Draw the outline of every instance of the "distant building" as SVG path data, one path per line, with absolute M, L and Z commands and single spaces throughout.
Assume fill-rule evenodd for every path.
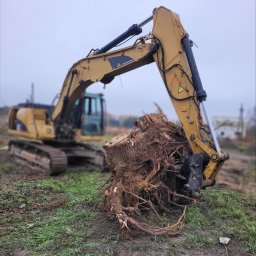
M 238 137 L 243 137 L 246 135 L 246 131 L 244 119 L 244 110 L 243 105 L 242 103 L 239 109 L 239 116 L 237 117 L 216 117 L 213 119 L 213 123 L 216 133 L 217 137 L 222 138 L 227 138 L 234 139 Z
M 241 118 L 237 117 L 214 117 L 212 123 L 213 121 L 213 126 L 214 126 L 217 137 L 222 138 L 227 138 L 234 139 L 238 137 L 239 136 L 245 136 L 245 128 L 243 123 L 241 126 Z

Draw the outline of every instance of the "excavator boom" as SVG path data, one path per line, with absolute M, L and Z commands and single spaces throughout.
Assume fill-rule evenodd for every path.
M 205 107 L 204 102 L 207 96 L 203 88 L 194 57 L 192 51 L 192 42 L 189 38 L 188 34 L 183 27 L 177 14 L 163 7 L 160 7 L 154 10 L 153 15 L 140 24 L 131 26 L 128 30 L 102 48 L 74 64 L 67 75 L 63 85 L 60 100 L 53 114 L 53 119 L 57 121 L 64 108 L 68 113 L 74 99 L 85 89 L 95 82 L 101 82 L 104 84 L 111 82 L 116 76 L 150 63 L 155 62 L 161 75 L 173 105 L 175 109 L 196 159 L 200 154 L 202 158 L 206 158 L 210 159 L 204 168 L 201 160 L 200 168 L 196 169 L 196 174 L 201 173 L 203 168 L 204 186 L 212 185 L 216 176 L 221 166 L 228 157 L 227 154 L 221 151 Z M 141 32 L 141 26 L 153 19 L 153 28 L 151 33 L 138 39 L 132 46 L 109 52 L 108 51 L 131 35 L 136 35 Z M 212 136 L 214 144 L 210 145 L 203 142 L 203 135 L 206 129 L 201 115 L 200 104 L 203 108 L 204 114 L 208 122 L 209 134 Z M 63 107 L 65 99 L 69 94 L 69 101 L 65 107 Z
M 186 185 L 191 192 L 195 193 L 203 186 L 208 186 L 214 184 L 215 178 L 223 163 L 229 156 L 221 150 L 211 125 L 204 103 L 207 96 L 203 88 L 192 51 L 192 42 L 189 38 L 188 34 L 183 27 L 177 14 L 163 7 L 154 9 L 153 15 L 137 25 L 135 23 L 126 31 L 103 47 L 91 52 L 87 57 L 80 60 L 71 67 L 67 74 L 62 87 L 59 100 L 52 114 L 51 119 L 52 133 L 48 136 L 55 139 L 58 138 L 68 137 L 72 139 L 73 133 L 71 128 L 70 135 L 66 134 L 69 129 L 63 129 L 67 124 L 75 102 L 91 84 L 98 82 L 105 84 L 109 83 L 117 76 L 135 69 L 147 64 L 155 63 L 158 68 L 163 81 L 190 145 L 193 152 L 192 156 L 187 160 L 189 168 L 190 175 Z M 113 51 L 108 51 L 131 36 L 137 35 L 142 32 L 142 27 L 153 19 L 153 28 L 151 33 L 137 39 L 133 45 Z M 208 123 L 208 128 L 204 125 L 200 107 L 203 107 L 205 117 Z M 213 143 L 209 143 L 204 139 L 205 133 L 213 137 Z M 78 131 L 75 138 L 85 139 Z M 65 137 L 61 132 L 65 130 Z

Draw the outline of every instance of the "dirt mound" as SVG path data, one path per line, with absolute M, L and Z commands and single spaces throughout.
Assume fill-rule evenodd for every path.
M 135 230 L 139 230 L 154 235 L 175 235 L 180 232 L 184 224 L 184 216 L 186 207 L 180 203 L 182 200 L 191 201 L 191 199 L 176 192 L 177 182 L 182 178 L 177 170 L 182 163 L 182 158 L 189 155 L 191 152 L 188 142 L 181 127 L 167 120 L 163 115 L 156 114 L 144 115 L 139 119 L 137 125 L 138 127 L 128 134 L 115 137 L 109 142 L 104 145 L 107 157 L 107 162 L 112 171 L 112 175 L 108 183 L 104 192 L 105 199 L 104 205 L 109 217 L 117 219 L 120 224 L 122 233 L 126 237 L 132 236 Z M 143 220 L 143 216 L 154 215 L 154 218 L 161 219 L 159 214 L 164 213 L 169 214 L 174 206 L 178 206 L 181 210 L 180 217 L 175 224 L 162 227 L 154 224 L 153 221 L 147 221 Z

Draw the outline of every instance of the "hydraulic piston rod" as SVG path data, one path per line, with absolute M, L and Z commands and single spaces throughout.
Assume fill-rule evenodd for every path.
M 138 35 L 142 32 L 142 27 L 153 19 L 153 16 L 151 16 L 149 17 L 140 23 L 138 24 L 134 24 L 126 31 L 117 37 L 106 45 L 104 46 L 100 49 L 96 50 L 96 52 L 94 53 L 99 54 L 104 53 L 108 51 L 112 48 L 116 46 L 120 43 L 122 42 L 131 36 Z
M 211 133 L 215 147 L 216 147 L 216 150 L 219 154 L 221 151 L 221 149 L 218 141 L 216 135 L 215 131 L 213 127 L 210 119 L 205 105 L 204 102 L 201 102 L 201 104 L 204 115 L 205 118 Z
M 217 152 L 220 153 L 221 149 L 218 141 L 213 127 L 206 108 L 203 101 L 205 101 L 207 96 L 206 92 L 203 87 L 199 74 L 197 67 L 192 50 L 191 43 L 191 41 L 188 34 L 186 34 L 182 40 L 183 47 L 186 54 L 191 71 L 192 75 L 193 85 L 195 89 L 198 101 L 200 102 L 205 118 L 210 130 Z
M 182 44 L 184 48 L 188 61 L 191 71 L 192 75 L 193 85 L 195 89 L 197 95 L 197 99 L 201 102 L 205 100 L 206 100 L 207 95 L 203 87 L 199 74 L 197 67 L 192 50 L 191 43 L 191 41 L 188 34 L 186 34 L 182 39 Z
M 146 19 L 137 25 L 137 26 L 141 28 L 142 27 L 152 20 L 153 19 L 153 15 L 152 15 Z

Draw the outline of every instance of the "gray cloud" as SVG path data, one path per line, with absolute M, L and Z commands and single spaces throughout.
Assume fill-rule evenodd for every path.
M 108 42 L 128 28 L 131 24 L 139 22 L 150 15 L 154 7 L 162 5 L 179 13 L 184 26 L 199 47 L 194 49 L 195 56 L 203 83 L 208 93 L 208 104 L 211 115 L 237 115 L 241 102 L 248 109 L 255 105 L 255 2 L 251 0 L 243 1 L 239 0 L 233 1 L 208 1 L 204 0 L 188 1 L 158 1 L 154 0 L 142 1 L 119 1 L 115 0 L 103 1 L 98 0 L 90 1 L 68 1 L 10 0 L 6 1 L 1 0 L 1 85 L 0 105 L 13 105 L 25 100 L 29 95 L 31 82 L 35 82 L 36 92 L 36 101 L 44 103 L 50 103 L 55 94 L 59 92 L 68 69 L 73 63 L 87 54 L 90 49 L 100 47 Z M 116 114 L 132 113 L 137 114 L 154 111 L 154 106 L 152 102 L 158 102 L 170 116 L 174 116 L 173 109 L 155 65 L 152 64 L 121 76 L 121 81 L 118 77 L 104 90 L 100 84 L 93 85 L 89 90 L 103 92 L 106 96 L 109 111 Z M 151 29 L 150 25 L 143 30 L 147 34 Z

